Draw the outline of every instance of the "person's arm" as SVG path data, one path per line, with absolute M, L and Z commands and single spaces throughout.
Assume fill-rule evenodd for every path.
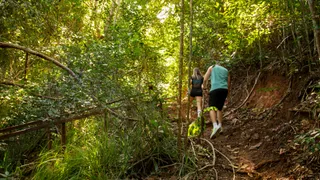
M 207 88 L 207 83 L 209 78 L 211 74 L 212 68 L 212 66 L 210 66 L 204 76 L 202 87 L 203 90 L 206 90 Z

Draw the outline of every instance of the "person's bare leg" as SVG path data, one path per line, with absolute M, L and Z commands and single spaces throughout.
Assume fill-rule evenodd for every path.
M 215 110 L 212 110 L 208 113 L 210 113 L 210 117 L 212 121 L 213 127 L 212 132 L 210 136 L 211 139 L 215 134 L 219 128 L 217 122 L 217 114 Z
M 218 110 L 217 113 L 217 119 L 220 126 L 222 125 L 222 111 Z
M 210 112 L 210 118 L 214 126 L 215 123 L 216 125 L 217 123 L 217 115 L 216 111 L 212 110 L 210 110 L 209 114 Z
M 218 126 L 218 128 L 219 126 L 221 131 L 220 132 L 224 131 L 222 129 L 222 123 L 223 115 L 222 111 L 218 110 L 217 112 L 217 116 L 218 122 L 219 123 Z
M 200 116 L 200 114 L 202 110 L 202 106 L 201 108 L 202 104 L 202 97 L 201 96 L 197 96 L 196 98 L 197 108 L 197 114 L 199 118 Z

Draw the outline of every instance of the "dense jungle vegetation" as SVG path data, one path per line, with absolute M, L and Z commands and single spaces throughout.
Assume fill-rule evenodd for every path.
M 320 2 L 313 0 L 128 0 L 0 0 L 0 178 L 2 179 L 123 179 L 128 178 L 137 179 L 151 176 L 169 178 L 173 176 L 177 178 L 197 178 L 197 161 L 186 137 L 186 124 L 190 121 L 188 109 L 182 109 L 188 85 L 188 78 L 194 67 L 199 67 L 203 73 L 216 60 L 221 60 L 225 66 L 234 72 L 240 71 L 261 72 L 271 68 L 279 70 L 288 78 L 298 74 L 313 74 L 316 80 L 320 79 L 315 73 L 319 68 L 320 47 L 319 24 Z M 316 126 L 298 137 L 296 143 L 300 144 L 298 151 L 311 153 L 315 159 L 320 160 L 320 130 Z M 17 131 L 1 131 L 18 125 Z M 241 79 L 240 75 L 232 77 L 234 81 Z M 319 85 L 315 85 L 313 89 L 319 90 Z M 317 108 L 320 103 L 316 100 Z

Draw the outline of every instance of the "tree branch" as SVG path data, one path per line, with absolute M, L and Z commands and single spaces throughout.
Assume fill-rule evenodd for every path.
M 0 134 L 0 140 L 6 139 L 10 137 L 12 137 L 29 132 L 34 131 L 48 127 L 59 124 L 69 122 L 86 118 L 92 116 L 103 115 L 105 111 L 107 111 L 111 114 L 120 119 L 124 120 L 135 121 L 139 121 L 136 119 L 121 116 L 115 112 L 108 108 L 95 108 L 81 114 L 73 115 L 69 117 L 62 119 L 41 120 L 35 121 L 30 122 L 25 124 L 9 127 L 2 129 L 0 129 L 0 133 L 3 133 L 13 131 L 15 131 L 7 134 Z M 20 130 L 16 130 L 24 127 L 28 127 L 27 128 Z M 32 126 L 34 127 L 29 127 Z
M 56 60 L 46 55 L 30 49 L 19 45 L 9 43 L 1 42 L 0 43 L 0 48 L 11 48 L 21 50 L 39 57 L 44 59 L 55 64 L 57 66 L 65 70 L 79 82 L 81 82 L 80 81 L 77 76 L 73 71 Z
M 24 85 L 20 84 L 13 83 L 13 82 L 6 81 L 2 81 L 1 80 L 0 85 L 4 85 L 13 86 L 24 87 Z

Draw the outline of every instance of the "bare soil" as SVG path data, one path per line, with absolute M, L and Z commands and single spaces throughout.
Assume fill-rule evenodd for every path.
M 244 72 L 236 75 L 237 79 L 232 79 L 232 86 L 231 99 L 224 111 L 223 132 L 219 134 L 212 139 L 209 138 L 212 130 L 212 123 L 210 122 L 209 113 L 205 114 L 206 128 L 202 138 L 209 141 L 194 139 L 193 145 L 200 144 L 208 150 L 215 149 L 215 157 L 209 156 L 199 156 L 199 165 L 197 174 L 190 175 L 187 179 L 269 179 L 289 180 L 298 179 L 320 179 L 319 169 L 315 167 L 320 165 L 314 161 L 307 162 L 307 158 L 303 158 L 294 145 L 294 139 L 296 135 L 303 133 L 312 128 L 319 128 L 319 121 L 310 115 L 310 113 L 303 113 L 293 109 L 300 106 L 304 96 L 307 97 L 309 92 L 307 92 L 306 83 L 312 84 L 308 79 L 309 75 L 298 75 L 289 77 L 282 74 L 269 71 L 261 73 L 256 82 L 259 73 L 248 75 Z M 194 102 L 191 108 L 191 120 L 196 118 L 196 108 Z M 213 157 L 215 162 L 212 166 Z M 205 102 L 205 107 L 207 106 L 207 102 Z

